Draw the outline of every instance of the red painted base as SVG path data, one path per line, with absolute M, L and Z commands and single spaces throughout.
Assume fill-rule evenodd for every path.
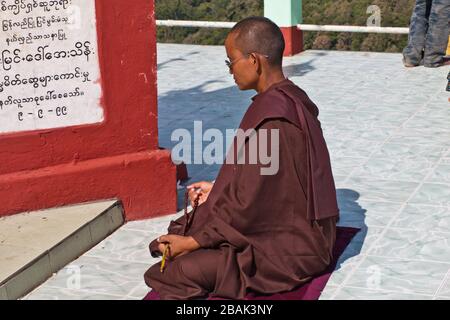
M 291 56 L 299 53 L 303 51 L 303 31 L 299 29 L 295 26 L 291 27 L 282 27 L 281 30 L 284 36 L 286 44 L 285 53 L 284 51 L 284 56 Z
M 176 212 L 176 166 L 172 163 L 169 151 L 161 150 L 141 152 L 66 164 L 35 170 L 18 172 L 0 175 L 0 197 L 2 201 L 1 216 L 10 215 L 21 212 L 63 206 L 71 204 L 115 198 L 120 199 L 123 204 L 127 221 L 145 219 Z
M 127 220 L 137 220 L 176 212 L 176 167 L 171 161 L 169 151 L 159 150 L 158 137 L 156 70 L 156 29 L 153 0 L 95 0 L 98 38 L 98 54 L 101 73 L 102 97 L 99 102 L 105 110 L 105 120 L 98 124 L 4 134 L 0 134 L 0 216 L 73 204 L 115 198 L 120 199 L 123 203 Z

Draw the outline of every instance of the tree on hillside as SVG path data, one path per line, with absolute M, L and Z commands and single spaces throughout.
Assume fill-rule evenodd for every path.
M 364 27 L 370 15 L 366 13 L 369 5 L 377 5 L 381 10 L 381 26 L 398 27 L 408 27 L 415 0 L 305 0 L 303 4 L 303 13 L 304 23 L 309 24 L 359 25 Z M 220 21 L 238 21 L 246 17 L 255 15 L 259 16 L 263 15 L 264 7 L 264 0 L 156 0 L 156 13 L 157 19 Z M 407 42 L 407 35 L 373 34 L 357 33 L 305 32 L 305 48 L 364 51 L 399 52 L 403 49 Z M 164 42 L 211 45 L 222 45 L 229 30 L 220 29 L 158 27 L 158 42 Z

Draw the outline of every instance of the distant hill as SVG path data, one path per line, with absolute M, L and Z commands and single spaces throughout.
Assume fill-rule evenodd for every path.
M 368 6 L 373 5 L 379 6 L 381 10 L 381 26 L 390 27 L 408 27 L 415 0 L 304 0 L 303 5 L 303 16 L 305 24 L 316 24 L 321 25 L 325 24 L 365 26 L 370 15 L 366 13 Z M 157 19 L 220 21 L 238 21 L 243 18 L 255 15 L 263 15 L 263 0 L 156 0 L 156 13 Z M 393 52 L 400 52 L 407 43 L 407 35 L 344 33 L 305 32 L 305 49 L 314 49 Z M 158 27 L 158 42 L 213 45 L 222 45 L 228 30 L 218 29 L 166 27 Z

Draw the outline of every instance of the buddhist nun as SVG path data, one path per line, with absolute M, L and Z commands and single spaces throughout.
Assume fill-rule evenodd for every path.
M 201 299 L 212 297 L 231 299 L 244 299 L 248 293 L 267 295 L 291 291 L 309 281 L 328 267 L 331 262 L 336 233 L 336 224 L 339 214 L 329 154 L 318 117 L 320 111 L 304 91 L 284 76 L 282 66 L 285 44 L 281 29 L 266 17 L 250 17 L 236 24 L 226 39 L 227 66 L 240 90 L 255 90 L 256 94 L 243 118 L 238 131 L 245 133 L 243 139 L 237 134 L 217 177 L 214 183 L 202 182 L 191 184 L 189 196 L 193 204 L 196 199 L 199 205 L 194 214 L 171 222 L 167 235 L 162 235 L 150 244 L 150 251 L 153 257 L 161 257 L 165 251 L 169 258 L 151 267 L 144 276 L 147 285 L 159 294 L 161 299 Z M 271 154 L 272 164 L 260 154 Z

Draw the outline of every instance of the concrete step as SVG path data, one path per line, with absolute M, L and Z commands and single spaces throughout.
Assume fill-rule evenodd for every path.
M 122 205 L 116 200 L 108 200 L 26 213 L 0 218 L 0 300 L 10 300 L 17 299 L 25 295 L 44 282 L 60 269 L 77 258 L 104 239 L 125 223 Z

